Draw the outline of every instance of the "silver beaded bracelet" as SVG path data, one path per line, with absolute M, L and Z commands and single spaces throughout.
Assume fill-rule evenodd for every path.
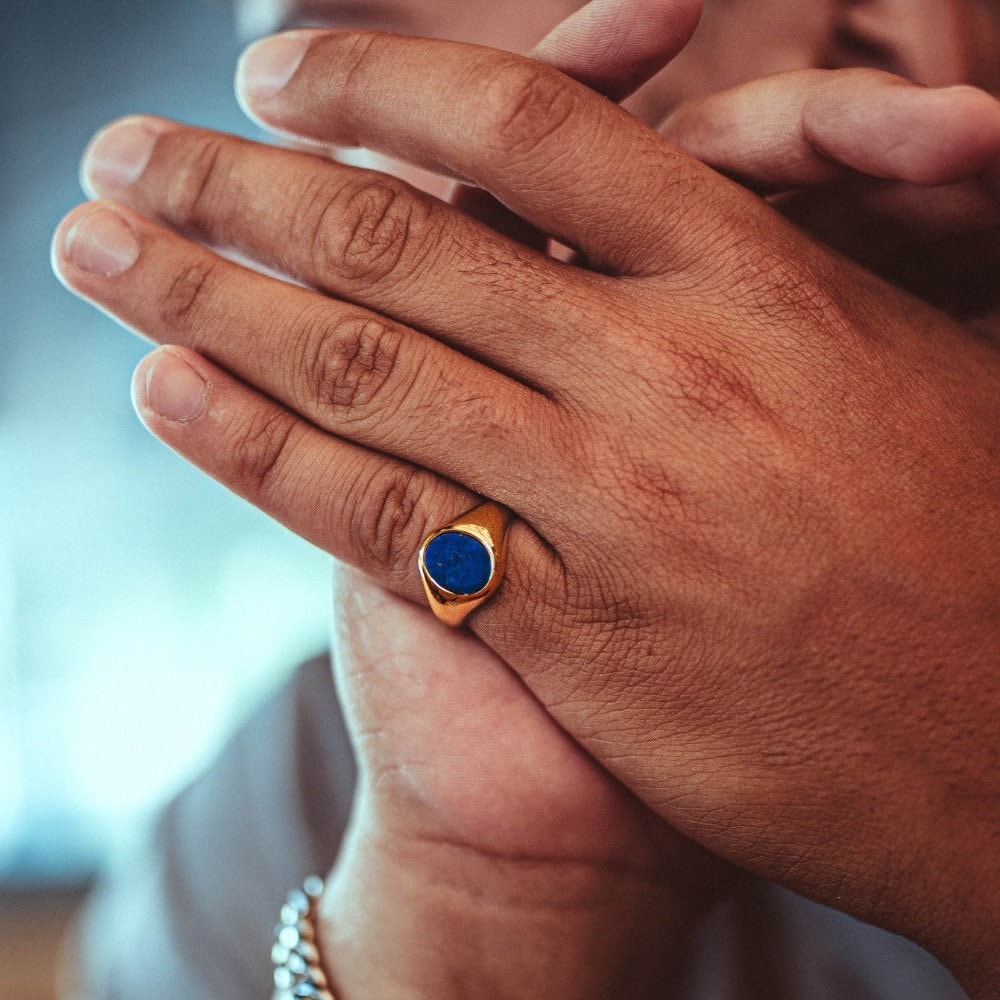
M 304 997 L 313 1000 L 336 1000 L 330 990 L 327 977 L 322 967 L 316 933 L 317 908 L 324 889 L 323 880 L 316 876 L 310 876 L 300 889 L 293 890 L 281 910 L 280 922 L 275 930 L 276 940 L 272 950 L 272 960 L 275 966 L 274 981 L 276 989 L 275 1000 L 299 1000 Z

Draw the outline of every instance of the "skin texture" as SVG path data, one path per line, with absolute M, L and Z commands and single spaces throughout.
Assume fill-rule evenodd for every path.
M 991 0 L 711 0 L 693 41 L 663 70 L 652 75 L 672 31 L 686 26 L 690 4 L 668 0 L 626 0 L 586 5 L 534 55 L 617 99 L 628 93 L 625 106 L 697 158 L 755 189 L 771 191 L 782 212 L 826 243 L 924 299 L 966 319 L 997 308 L 997 285 L 990 277 L 1000 262 L 998 229 L 997 106 L 980 91 L 950 88 L 966 83 L 995 93 L 1000 87 L 1000 6 Z M 457 17 L 454 4 L 436 0 L 389 6 L 376 1 L 359 10 L 334 1 L 271 3 L 270 28 L 310 23 L 348 27 L 369 27 L 483 43 L 518 52 L 577 3 L 522 4 L 515 18 L 485 0 L 464 0 Z M 486 199 L 461 194 L 455 203 L 524 242 L 536 239 Z M 388 158 L 375 158 L 375 164 L 441 196 L 448 191 L 440 179 Z M 628 52 L 652 53 L 643 78 L 653 76 L 636 94 L 614 79 L 624 61 L 643 68 Z M 835 68 L 871 69 L 876 73 L 847 75 L 823 72 Z M 893 86 L 905 80 L 922 86 Z
M 443 629 L 429 613 L 392 595 L 358 573 L 340 565 L 335 571 L 333 658 L 338 689 L 359 762 L 359 788 L 352 823 L 324 897 L 323 954 L 341 997 L 376 996 L 600 997 L 609 995 L 662 997 L 670 991 L 697 919 L 733 884 L 735 873 L 658 819 L 560 730 L 506 665 L 467 633 Z M 627 96 L 686 42 L 695 20 L 671 2 L 645 5 L 635 25 L 627 17 L 639 7 L 610 3 L 591 5 L 556 29 L 531 54 L 586 78 L 588 85 L 614 98 Z M 457 186 L 451 203 L 525 242 L 544 245 L 538 235 L 481 190 Z M 602 60 L 610 19 L 616 24 L 619 46 Z
M 970 858 L 988 858 L 997 832 L 977 804 L 994 797 L 989 760 L 973 760 L 968 745 L 995 711 L 996 592 L 995 353 L 966 330 L 807 242 L 773 212 L 562 80 L 471 49 L 433 50 L 367 36 L 317 40 L 290 90 L 253 109 L 274 124 L 333 142 L 359 141 L 480 182 L 545 231 L 580 249 L 605 276 L 554 265 L 391 185 L 289 154 L 266 154 L 154 122 L 141 127 L 159 138 L 145 174 L 117 196 L 172 227 L 239 248 L 288 273 L 439 336 L 437 342 L 302 291 L 249 275 L 129 214 L 125 217 L 143 252 L 121 275 L 86 275 L 59 249 L 59 269 L 72 285 L 150 335 L 194 346 L 312 421 L 308 426 L 204 360 L 175 349 L 141 372 L 139 408 L 167 441 L 291 525 L 413 598 L 412 551 L 426 529 L 471 505 L 466 489 L 507 500 L 524 519 L 515 534 L 514 569 L 500 598 L 476 618 L 476 627 L 568 729 L 662 816 L 738 863 L 924 941 L 976 986 L 990 955 L 990 870 L 969 871 Z M 287 179 L 301 209 L 323 209 L 323 242 L 282 241 L 239 164 L 243 156 Z M 149 411 L 168 389 L 161 378 L 180 357 L 211 378 L 199 415 L 169 424 Z M 459 432 L 438 433 L 429 414 L 443 404 L 496 442 L 495 464 Z M 624 164 L 559 157 L 546 121 L 561 107 L 560 150 L 601 143 L 629 153 Z M 413 69 L 409 93 L 377 94 L 380 62 Z M 416 93 L 441 119 L 414 135 L 403 111 Z M 440 479 L 324 436 L 318 426 L 439 473 Z M 939 881 L 968 909 L 959 915 L 940 905 Z M 497 367 L 493 373 L 441 344 L 456 346 Z M 261 357 L 239 357 L 248 330 Z M 464 280 L 436 280 L 448 260 Z M 913 821 L 900 845 L 899 810 Z M 482 147 L 460 148 L 470 127 Z M 432 61 L 434 80 L 414 79 Z M 303 347 L 290 366 L 287 343 Z M 932 708 L 934 745 L 925 747 Z

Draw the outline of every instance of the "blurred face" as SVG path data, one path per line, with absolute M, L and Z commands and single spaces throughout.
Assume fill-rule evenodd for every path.
M 693 42 L 677 60 L 633 98 L 630 108 L 652 124 L 661 119 L 681 100 L 789 69 L 865 66 L 886 70 L 933 87 L 965 82 L 1000 92 L 1000 0 L 706 0 L 703 22 Z M 295 26 L 385 29 L 402 33 L 481 43 L 514 51 L 526 51 L 557 23 L 584 4 L 579 0 L 236 0 L 246 32 L 255 36 Z

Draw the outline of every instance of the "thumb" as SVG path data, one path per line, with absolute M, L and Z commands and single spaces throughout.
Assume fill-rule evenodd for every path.
M 428 747 L 439 745 L 444 732 L 469 713 L 469 707 L 489 704 L 521 684 L 505 665 L 469 631 L 444 628 L 429 611 L 386 591 L 358 571 L 336 563 L 333 592 L 335 612 L 332 637 L 335 678 L 348 723 L 363 765 L 383 766 L 391 756 L 392 761 L 427 757 Z
M 335 615 L 333 654 L 336 681 L 361 769 L 362 800 L 384 832 L 441 836 L 501 856 L 540 856 L 585 859 L 659 859 L 680 840 L 664 827 L 560 729 L 510 668 L 469 631 L 446 628 L 427 611 L 381 589 L 358 572 L 338 565 L 334 585 Z

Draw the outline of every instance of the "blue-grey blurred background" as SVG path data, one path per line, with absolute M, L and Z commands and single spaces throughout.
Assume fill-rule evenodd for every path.
M 134 416 L 129 399 L 129 376 L 147 346 L 62 289 L 48 267 L 50 235 L 63 214 L 82 198 L 77 182 L 78 157 L 92 132 L 113 117 L 140 110 L 254 135 L 233 98 L 232 75 L 240 44 L 226 0 L 33 0 L 0 5 L 0 233 L 0 726 L 0 892 L 82 883 L 113 852 L 137 837 L 149 812 L 193 773 L 266 689 L 297 661 L 326 642 L 327 559 L 189 467 L 146 433 Z

